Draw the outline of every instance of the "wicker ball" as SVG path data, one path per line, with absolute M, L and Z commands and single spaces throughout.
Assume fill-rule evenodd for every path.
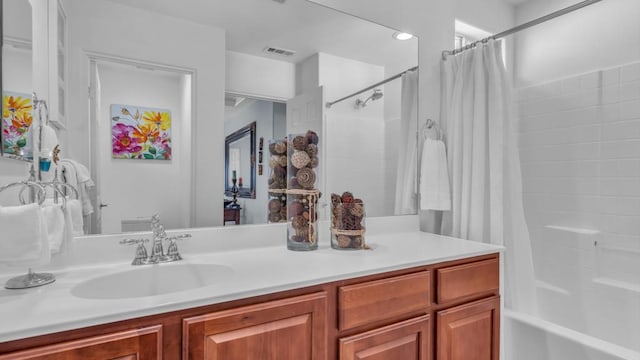
M 356 227 L 356 220 L 354 217 L 350 216 L 344 216 L 342 219 L 342 223 L 344 231 L 345 230 L 357 230 Z
M 287 147 L 286 143 L 284 142 L 277 142 L 279 143 L 275 143 L 274 150 L 276 154 L 280 154 L 281 155 L 286 153 Z
M 362 248 L 364 244 L 364 241 L 362 236 L 354 236 L 352 237 L 351 238 L 351 242 L 350 247 L 355 248 Z
M 308 154 L 304 151 L 294 151 L 294 152 L 291 157 L 291 162 L 294 167 L 298 169 L 301 169 L 305 167 L 309 164 L 311 160 Z
M 354 203 L 354 206 L 349 210 L 352 215 L 358 218 L 362 218 L 364 215 L 364 207 L 362 204 L 358 204 Z
M 288 205 L 288 211 L 289 217 L 293 217 L 301 215 L 303 213 L 304 209 L 303 205 L 299 202 L 296 201 L 292 202 Z
M 299 216 L 295 216 L 292 220 L 291 223 L 294 229 L 303 229 L 307 227 L 309 222 L 300 215 L 297 215 Z
M 285 177 L 286 175 L 286 168 L 278 164 L 273 168 L 274 174 L 278 177 Z
M 287 157 L 286 155 L 282 155 L 278 157 L 278 164 L 283 167 L 286 168 L 288 164 L 287 161 Z
M 349 237 L 350 236 L 342 235 L 338 235 L 337 238 L 337 243 L 340 248 L 346 248 L 350 246 L 351 240 Z
M 292 145 L 295 150 L 299 150 L 302 151 L 306 150 L 308 144 L 308 140 L 303 136 L 296 136 L 292 141 Z
M 268 203 L 268 208 L 271 213 L 279 213 L 281 209 L 282 205 L 279 199 L 271 199 Z
M 297 181 L 300 185 L 301 186 L 306 189 L 311 189 L 315 186 L 316 177 L 315 173 L 312 169 L 308 168 L 302 168 L 296 173 L 296 177 Z
M 340 195 L 333 193 L 332 193 L 330 197 L 331 197 L 331 201 L 332 205 L 336 206 L 334 205 L 341 203 L 341 199 Z
M 305 134 L 305 138 L 306 138 L 308 143 L 317 145 L 319 142 L 319 138 L 316 132 L 310 130 Z
M 269 216 L 269 222 L 275 223 L 276 222 L 280 222 L 282 219 L 282 217 L 280 213 L 279 212 L 277 213 L 270 213 Z
M 311 156 L 316 156 L 318 153 L 318 146 L 315 144 L 309 144 L 307 147 L 306 152 Z
M 269 159 L 269 163 L 268 163 L 270 168 L 275 168 L 275 166 L 279 165 L 279 160 L 280 156 L 274 155 L 272 155 Z
M 343 203 L 352 203 L 354 202 L 354 198 L 352 193 L 347 191 L 342 194 L 341 199 Z
M 319 160 L 317 156 L 312 156 L 311 159 L 310 164 L 309 164 L 311 168 L 315 168 L 318 167 L 319 163 Z

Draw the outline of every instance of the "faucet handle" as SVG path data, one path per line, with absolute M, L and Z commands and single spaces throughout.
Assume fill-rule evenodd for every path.
M 130 245 L 143 244 L 149 242 L 149 239 L 143 238 L 139 238 L 141 239 L 124 239 L 119 242 L 120 245 Z
M 141 265 L 146 263 L 148 256 L 146 248 L 144 244 L 150 240 L 142 238 L 140 239 L 124 239 L 119 242 L 122 245 L 133 245 L 137 244 L 135 256 L 132 262 L 132 265 Z
M 181 255 L 179 253 L 176 241 L 179 240 L 192 237 L 192 235 L 190 234 L 180 234 L 182 235 L 171 236 L 173 237 L 168 237 L 169 243 L 169 245 L 167 249 L 167 257 L 168 257 L 170 261 L 177 261 L 182 259 Z

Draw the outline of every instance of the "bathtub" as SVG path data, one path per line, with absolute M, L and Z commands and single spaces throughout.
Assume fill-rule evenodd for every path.
M 504 360 L 640 360 L 640 353 L 614 344 L 561 326 L 539 318 L 506 309 L 503 312 Z

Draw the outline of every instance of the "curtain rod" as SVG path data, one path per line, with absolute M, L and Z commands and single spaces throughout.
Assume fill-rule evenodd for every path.
M 526 29 L 572 12 L 601 1 L 603 0 L 587 0 L 581 2 L 546 15 L 509 29 L 483 39 L 479 40 L 457 49 L 443 51 L 442 56 L 444 60 L 449 55 L 454 55 L 475 47 L 478 43 L 485 43 L 491 40 L 496 40 L 520 31 Z
M 332 102 L 326 102 L 326 107 L 329 108 L 333 105 L 347 99 L 372 89 L 376 87 L 384 84 L 388 82 L 396 79 L 400 77 L 404 74 L 418 69 L 418 66 L 415 66 L 393 76 L 379 82 L 361 90 L 339 99 Z

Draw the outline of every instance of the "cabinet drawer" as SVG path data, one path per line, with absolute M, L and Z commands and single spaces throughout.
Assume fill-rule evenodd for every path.
M 499 289 L 499 262 L 497 258 L 438 269 L 436 270 L 437 278 L 436 300 L 439 304 L 476 295 L 495 292 Z
M 417 273 L 399 276 L 347 286 L 343 286 L 338 289 L 338 315 L 339 329 L 343 330 L 412 312 L 422 310 L 426 312 L 430 303 L 430 271 L 423 271 Z

